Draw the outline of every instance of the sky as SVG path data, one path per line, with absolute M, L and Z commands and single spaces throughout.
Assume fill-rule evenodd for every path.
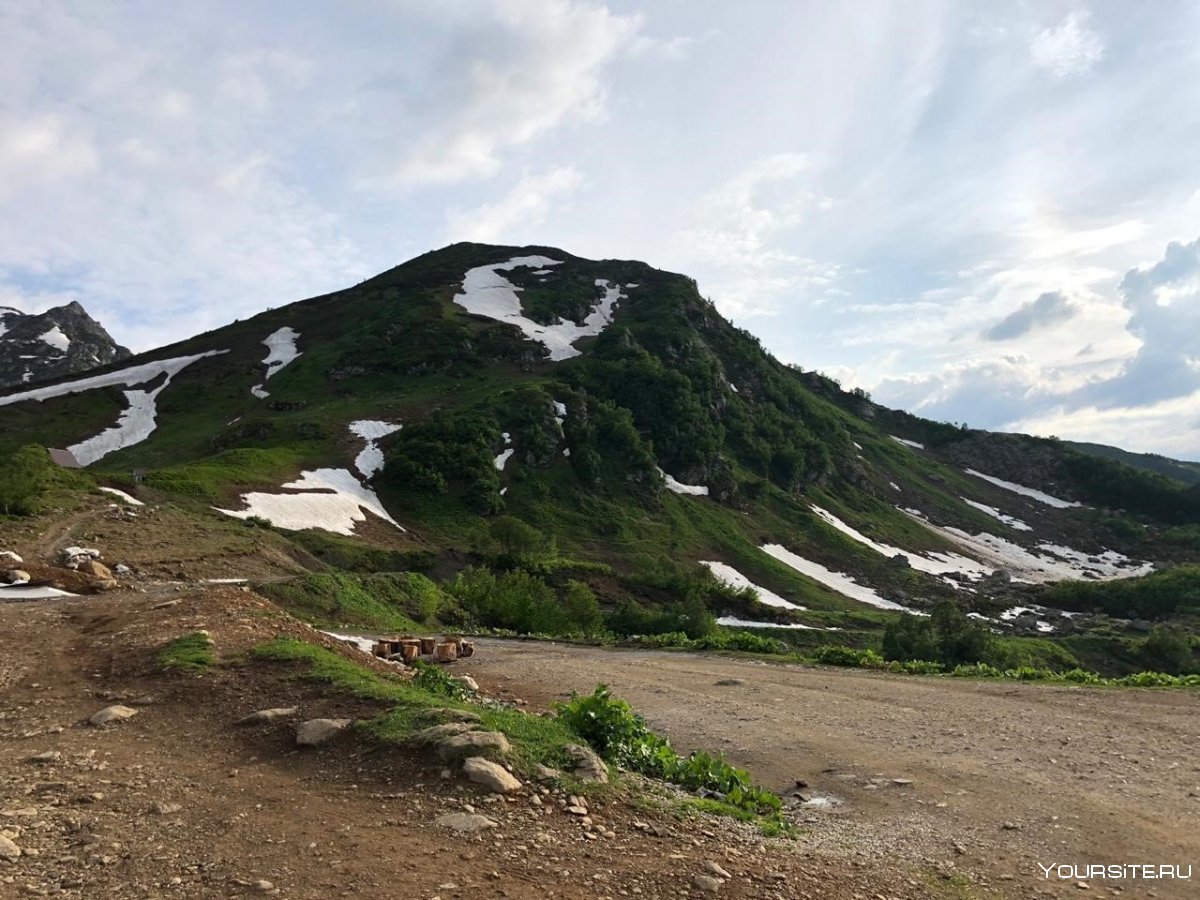
M 905 2 L 522 0 L 355 0 L 171 4 L 4 0 L 0 15 L 0 304 L 32 312 L 77 299 L 125 346 L 144 351 L 283 303 L 348 286 L 428 250 L 461 240 L 556 246 L 586 258 L 633 258 L 696 277 L 702 292 L 783 361 L 827 373 L 883 402 L 941 421 L 1108 443 L 1200 461 L 1200 4 L 1189 2 Z

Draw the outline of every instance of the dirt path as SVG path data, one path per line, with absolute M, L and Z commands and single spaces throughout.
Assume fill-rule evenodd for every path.
M 896 867 L 864 861 L 856 866 L 793 842 L 765 841 L 750 826 L 706 818 L 679 822 L 665 809 L 629 805 L 621 793 L 593 798 L 590 817 L 613 833 L 597 837 L 535 785 L 508 801 L 455 778 L 442 778 L 440 764 L 348 735 L 316 751 L 296 752 L 292 722 L 251 729 L 234 727 L 235 720 L 256 709 L 298 705 L 304 717 L 366 717 L 379 709 L 338 698 L 283 671 L 243 662 L 247 651 L 278 633 L 316 636 L 261 598 L 232 587 L 144 585 L 146 592 L 0 605 L 0 833 L 20 847 L 21 856 L 7 860 L 0 841 L 0 899 L 51 896 L 124 899 L 270 896 L 324 900 L 335 897 L 490 898 L 702 898 L 692 880 L 714 861 L 732 874 L 718 895 L 747 900 L 907 900 L 977 896 L 919 866 Z M 222 665 L 202 677 L 163 674 L 155 659 L 165 641 L 200 628 L 212 634 Z M 439 815 L 462 812 L 483 812 L 497 827 L 475 834 L 457 834 L 435 823 Z M 86 725 L 87 717 L 114 701 L 135 705 L 137 716 L 106 729 Z M 652 823 L 658 834 L 644 834 L 637 821 Z
M 853 857 L 886 855 L 972 871 L 1018 898 L 1046 890 L 1069 895 L 1081 893 L 1074 883 L 1047 882 L 1038 865 L 1146 863 L 1193 866 L 1193 880 L 1091 882 L 1093 891 L 1124 887 L 1124 896 L 1194 897 L 1200 894 L 1200 692 L 1117 690 L 911 677 L 758 663 L 689 654 L 668 654 L 485 640 L 480 655 L 463 663 L 484 686 L 511 691 L 541 707 L 605 681 L 680 748 L 714 747 L 779 791 L 805 780 L 801 795 L 829 797 L 838 805 L 826 810 L 806 806 L 809 848 Z

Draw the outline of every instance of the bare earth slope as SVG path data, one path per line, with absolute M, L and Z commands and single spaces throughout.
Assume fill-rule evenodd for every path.
M 705 656 L 488 641 L 479 656 L 463 663 L 484 686 L 512 690 L 534 703 L 547 704 L 604 680 L 680 748 L 720 748 L 772 788 L 785 791 L 801 779 L 809 784 L 800 794 L 832 797 L 841 803 L 827 812 L 813 807 L 804 846 L 856 859 L 890 854 L 938 868 L 951 865 L 984 878 L 1006 895 L 1079 894 L 1074 882 L 1047 882 L 1037 865 L 1141 863 L 1194 865 L 1192 881 L 1116 882 L 1128 896 L 1195 897 L 1200 876 L 1200 695 L 1190 691 L 1116 690 L 929 678 L 775 665 Z

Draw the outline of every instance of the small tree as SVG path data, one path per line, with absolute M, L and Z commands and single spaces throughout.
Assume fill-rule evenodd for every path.
M 563 600 L 563 609 L 571 624 L 577 628 L 584 636 L 593 636 L 603 628 L 603 615 L 594 593 L 585 583 L 571 579 L 567 584 Z
M 502 555 L 514 560 L 528 556 L 543 546 L 545 539 L 542 533 L 532 526 L 512 516 L 501 516 L 492 523 L 489 530 L 492 538 L 499 544 Z

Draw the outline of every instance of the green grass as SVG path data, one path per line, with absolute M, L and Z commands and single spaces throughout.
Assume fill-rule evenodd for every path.
M 199 673 L 211 667 L 216 662 L 211 639 L 207 634 L 196 632 L 171 640 L 158 654 L 158 662 L 165 670 Z
M 419 631 L 426 627 L 417 621 L 434 622 L 439 611 L 452 603 L 433 582 L 418 573 L 385 573 L 362 576 L 331 572 L 301 576 L 291 580 L 259 584 L 256 589 L 297 616 L 311 623 L 334 627 L 353 626 L 372 630 L 406 632 Z

